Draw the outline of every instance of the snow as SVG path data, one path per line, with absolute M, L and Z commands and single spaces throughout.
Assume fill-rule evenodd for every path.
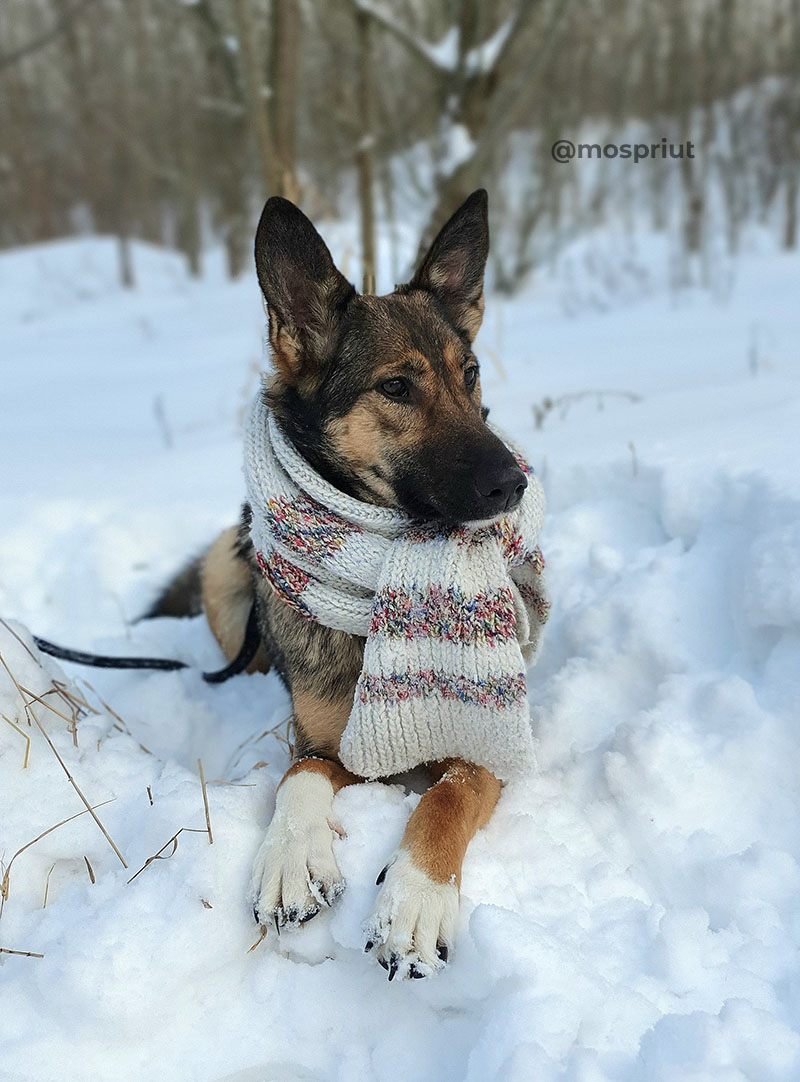
M 515 27 L 516 18 L 512 16 L 502 23 L 492 35 L 470 51 L 465 58 L 465 68 L 472 75 L 490 73 L 495 66 L 499 57 Z
M 796 706 L 800 700 L 799 257 L 750 244 L 723 293 L 670 289 L 662 242 L 598 236 L 572 244 L 514 300 L 491 296 L 477 349 L 491 415 L 527 449 L 546 486 L 550 511 L 543 540 L 554 604 L 548 638 L 529 685 L 539 761 L 534 776 L 506 787 L 494 817 L 471 845 L 465 862 L 457 944 L 446 970 L 428 981 L 392 982 L 363 952 L 363 926 L 376 898 L 375 878 L 394 849 L 419 794 L 376 783 L 344 789 L 333 804 L 346 835 L 333 843 L 348 888 L 336 906 L 275 946 L 260 943 L 246 901 L 251 871 L 289 755 L 281 738 L 290 705 L 274 674 L 241 677 L 214 688 L 197 672 L 129 673 L 35 664 L 13 633 L 0 624 L 0 653 L 20 683 L 41 696 L 61 672 L 98 709 L 78 721 L 78 748 L 64 720 L 41 706 L 36 714 L 89 802 L 129 865 L 125 869 L 88 813 L 58 828 L 15 857 L 0 925 L 0 947 L 43 954 L 42 959 L 1 954 L 3 1079 L 134 1080 L 156 1073 L 167 1082 L 387 1082 L 441 1079 L 469 1082 L 792 1082 L 800 1076 L 800 739 Z M 136 291 L 116 286 L 114 242 L 91 237 L 0 254 L 0 326 L 4 408 L 0 494 L 0 613 L 29 645 L 23 627 L 83 649 L 177 657 L 211 669 L 223 661 L 203 620 L 163 620 L 130 626 L 172 570 L 234 519 L 242 496 L 239 425 L 262 362 L 263 315 L 254 279 L 228 284 L 214 259 L 204 280 L 191 282 L 175 255 L 135 245 Z M 0 718 L 0 853 L 5 865 L 26 842 L 84 807 L 40 730 L 27 727 L 16 689 L 0 666 L 0 712 L 31 735 L 30 765 L 21 734 Z M 207 777 L 213 846 L 206 835 L 198 757 Z M 356 230 L 341 223 L 327 232 L 338 253 Z M 143 865 L 183 826 L 174 856 Z M 107 711 L 81 681 L 87 679 L 123 722 Z
M 458 64 L 458 28 L 454 26 L 449 28 L 438 42 L 432 43 L 410 29 L 382 6 L 366 0 L 354 0 L 355 6 L 358 10 L 371 16 L 379 25 L 384 27 L 413 49 L 417 54 L 422 56 L 435 68 L 443 72 L 454 73 Z

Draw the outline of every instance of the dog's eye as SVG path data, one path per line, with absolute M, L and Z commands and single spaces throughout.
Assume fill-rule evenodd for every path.
M 478 374 L 478 370 L 477 366 L 472 366 L 467 368 L 464 374 L 464 378 L 466 387 L 469 392 L 473 390 L 476 384 Z
M 402 399 L 408 397 L 409 391 L 409 387 L 407 381 L 401 378 L 395 378 L 382 382 L 379 386 L 379 390 L 387 397 L 394 400 Z

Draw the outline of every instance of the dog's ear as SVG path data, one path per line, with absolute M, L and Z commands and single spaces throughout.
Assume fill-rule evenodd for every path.
M 269 312 L 269 333 L 275 362 L 284 379 L 292 385 L 307 383 L 324 364 L 336 344 L 341 317 L 355 290 L 335 266 L 328 248 L 308 218 L 291 201 L 274 196 L 265 204 L 256 233 L 255 256 L 257 275 Z
M 484 272 L 489 249 L 488 198 L 485 189 L 479 189 L 470 195 L 443 227 L 433 242 L 420 267 L 408 287 L 428 290 L 437 297 L 454 326 L 471 341 L 475 338 L 482 321 L 484 305 L 483 288 Z

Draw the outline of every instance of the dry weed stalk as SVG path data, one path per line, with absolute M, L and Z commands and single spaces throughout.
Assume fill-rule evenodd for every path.
M 202 760 L 198 758 L 198 765 L 204 808 L 209 844 L 213 844 L 213 836 L 210 819 L 210 815 L 207 789 Z
M 249 747 L 257 744 L 269 736 L 273 736 L 279 743 L 284 744 L 291 758 L 294 754 L 294 746 L 290 735 L 293 722 L 293 715 L 289 715 L 274 726 L 261 732 L 258 736 L 249 736 L 235 749 L 232 759 L 227 769 L 230 773 L 238 766 L 245 750 Z M 269 765 L 266 761 L 261 761 L 257 766 Z M 283 727 L 284 733 L 278 732 Z
M 253 952 L 263 941 L 266 937 L 267 933 L 267 929 L 266 925 L 260 925 L 260 933 L 259 937 L 252 945 L 248 950 L 247 953 Z
M 47 874 L 46 878 L 44 896 L 42 906 L 43 909 L 46 908 L 48 898 L 49 890 L 49 885 L 50 879 L 52 872 L 56 866 L 54 862 L 50 867 Z
M 85 814 L 87 810 L 82 810 L 64 819 L 43 831 L 30 841 L 18 849 L 13 855 L 6 866 L 0 861 L 0 866 L 3 870 L 3 874 L 0 880 L 0 917 L 2 914 L 4 905 L 9 896 L 11 868 L 15 860 L 24 852 L 47 835 L 64 825 Z M 110 798 L 94 806 L 98 808 L 111 802 L 115 798 Z
M 208 833 L 207 828 L 192 828 L 182 827 L 154 854 L 148 858 L 142 866 L 127 882 L 129 884 L 136 878 L 152 863 L 156 860 L 162 859 L 170 859 L 177 852 L 179 835 L 185 832 Z M 172 844 L 172 851 L 163 856 L 164 850 Z
M 10 949 L 11 948 L 0 947 L 0 954 L 4 954 L 13 955 L 31 958 L 44 958 L 43 954 L 35 952 Z
M 0 714 L 0 717 L 21 735 L 26 742 L 26 749 L 23 762 L 23 769 L 27 769 L 29 763 L 29 759 L 31 743 L 30 736 L 23 731 L 19 726 L 4 714 Z
M 641 396 L 633 392 L 613 390 L 588 390 L 577 392 L 569 392 L 555 398 L 546 397 L 539 403 L 535 403 L 532 408 L 536 428 L 540 430 L 550 412 L 558 410 L 563 421 L 572 405 L 585 399 L 596 399 L 597 410 L 602 410 L 604 406 L 604 399 L 608 397 L 622 398 L 632 403 L 637 403 L 641 401 Z
M 114 718 L 116 723 L 113 727 L 115 730 L 123 733 L 128 736 L 136 742 L 138 747 L 148 755 L 153 755 L 153 752 L 134 737 L 129 727 L 122 717 L 105 701 L 91 684 L 83 678 L 80 682 L 94 694 L 104 711 L 105 711 Z
M 33 707 L 33 702 L 37 702 L 60 717 L 72 724 L 74 720 L 69 718 L 42 697 L 26 691 L 16 678 L 0 651 L 0 662 L 14 685 L 20 697 L 29 724 L 35 723 L 66 775 L 70 783 L 124 867 L 128 867 L 123 856 L 73 777 L 69 769 L 37 715 Z M 17 634 L 0 617 L 0 620 L 33 657 L 31 652 Z
M 206 833 L 210 844 L 213 844 L 213 836 L 211 826 L 207 790 L 202 761 L 198 758 L 198 762 L 206 823 L 206 828 L 194 828 L 182 827 L 154 854 L 148 858 L 142 866 L 128 881 L 128 885 L 155 860 L 164 859 L 170 859 L 177 852 L 179 835 L 185 832 Z M 172 851 L 164 855 L 164 851 L 171 845 Z

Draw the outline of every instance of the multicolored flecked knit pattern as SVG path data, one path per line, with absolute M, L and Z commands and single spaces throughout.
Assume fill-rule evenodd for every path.
M 526 696 L 526 684 L 523 672 L 513 676 L 489 675 L 481 680 L 461 675 L 449 675 L 429 669 L 411 673 L 407 672 L 376 675 L 365 673 L 358 686 L 357 697 L 363 705 L 386 702 L 401 703 L 416 698 L 436 695 L 447 701 L 458 702 L 483 708 L 490 707 L 500 710 L 524 700 Z
M 251 534 L 259 566 L 277 595 L 305 617 L 365 638 L 364 658 L 351 714 L 340 745 L 340 759 L 352 772 L 367 778 L 387 777 L 428 762 L 456 756 L 483 765 L 505 780 L 532 767 L 533 747 L 524 668 L 534 659 L 549 610 L 542 555 L 537 543 L 545 507 L 540 483 L 518 451 L 514 455 L 528 477 L 528 488 L 518 509 L 496 522 L 445 529 L 440 524 L 413 522 L 400 512 L 360 502 L 335 489 L 311 468 L 282 434 L 261 393 L 254 400 L 247 432 L 245 469 L 248 497 L 252 512 Z
M 465 597 L 463 591 L 456 586 L 446 588 L 436 582 L 424 589 L 414 585 L 409 593 L 393 585 L 384 586 L 375 594 L 369 631 L 370 636 L 378 634 L 404 640 L 437 638 L 447 642 L 471 644 L 480 642 L 493 646 L 499 642 L 516 638 L 516 619 L 512 592 L 508 585 L 473 597 Z

